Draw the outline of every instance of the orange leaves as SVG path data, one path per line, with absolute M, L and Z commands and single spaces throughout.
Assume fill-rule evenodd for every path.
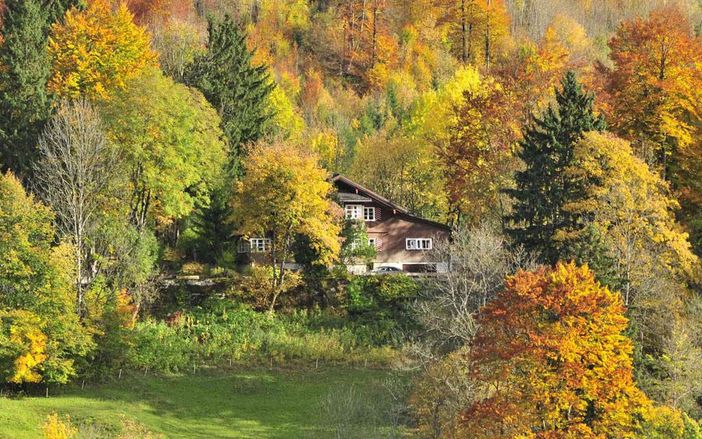
M 474 375 L 480 384 L 482 398 L 466 408 L 463 414 L 465 432 L 475 438 L 563 438 L 632 437 L 635 427 L 635 413 L 648 404 L 647 398 L 634 386 L 631 361 L 632 343 L 623 334 L 627 324 L 620 296 L 599 285 L 587 267 L 577 267 L 573 264 L 558 264 L 554 269 L 542 268 L 534 272 L 520 272 L 508 279 L 506 288 L 484 311 L 479 332 L 469 358 L 473 363 Z
M 52 62 L 52 75 L 48 87 L 55 94 L 62 97 L 75 98 L 81 95 L 106 99 L 116 89 L 124 88 L 128 79 L 139 75 L 147 67 L 156 64 L 156 54 L 151 50 L 149 37 L 144 29 L 135 25 L 131 14 L 124 3 L 114 11 L 107 0 L 93 0 L 85 11 L 71 10 L 67 12 L 63 23 L 54 24 L 49 41 L 49 52 Z
M 694 124 L 689 123 L 690 118 L 700 121 L 702 107 L 699 90 L 702 85 L 702 40 L 694 36 L 687 17 L 674 5 L 651 13 L 647 19 L 638 18 L 622 23 L 609 44 L 611 51 L 610 56 L 615 66 L 613 70 L 608 72 L 608 91 L 612 108 L 610 118 L 615 129 L 628 139 L 637 141 L 636 146 L 641 154 L 648 154 L 660 164 L 665 164 L 673 143 L 683 149 L 694 141 Z

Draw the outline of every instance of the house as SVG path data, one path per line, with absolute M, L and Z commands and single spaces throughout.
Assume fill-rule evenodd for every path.
M 342 208 L 346 219 L 364 220 L 367 229 L 369 244 L 374 245 L 376 249 L 376 256 L 372 263 L 372 268 L 393 267 L 408 272 L 447 271 L 447 263 L 435 260 L 435 253 L 431 251 L 437 242 L 449 239 L 450 227 L 444 224 L 412 215 L 405 209 L 367 188 L 339 174 L 332 176 L 332 181 L 337 190 L 337 201 Z M 364 265 L 349 266 L 350 272 L 365 272 L 369 268 Z
M 365 187 L 337 173 L 331 180 L 336 189 L 337 202 L 342 207 L 346 220 L 361 220 L 365 223 L 369 242 L 376 250 L 376 255 L 369 266 L 364 263 L 348 265 L 349 272 L 362 273 L 383 267 L 392 267 L 409 273 L 445 271 L 449 268 L 447 263 L 436 260 L 435 244 L 448 239 L 450 234 L 450 226 L 410 214 L 407 210 Z M 266 237 L 251 237 L 239 240 L 238 249 L 240 263 L 266 263 L 271 249 L 271 240 Z M 293 269 L 297 268 L 298 264 L 290 263 L 285 266 Z

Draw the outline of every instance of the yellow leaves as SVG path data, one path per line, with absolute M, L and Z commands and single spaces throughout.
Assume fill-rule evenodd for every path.
M 567 172 L 583 183 L 587 194 L 583 200 L 566 205 L 564 209 L 573 212 L 594 212 L 594 225 L 604 234 L 612 247 L 616 258 L 624 264 L 642 270 L 650 270 L 653 264 L 660 264 L 674 274 L 697 280 L 699 273 L 699 260 L 692 252 L 687 236 L 676 222 L 673 213 L 678 207 L 677 201 L 670 196 L 667 183 L 656 173 L 651 171 L 645 163 L 634 155 L 629 143 L 610 134 L 588 133 L 575 147 L 574 162 Z M 641 260 L 653 245 L 657 259 L 648 261 Z M 565 235 L 556 239 L 568 239 Z
M 14 383 L 37 383 L 42 381 L 43 364 L 48 358 L 46 353 L 48 338 L 42 331 L 43 323 L 38 316 L 28 311 L 14 310 L 0 312 L 0 371 L 4 370 L 6 381 Z M 7 365 L 3 367 L 3 363 L 11 361 L 11 366 Z
M 312 151 L 319 157 L 321 166 L 328 170 L 337 169 L 343 152 L 342 147 L 335 132 L 331 130 L 327 130 L 314 134 L 310 142 Z
M 93 0 L 85 11 L 72 9 L 67 12 L 62 23 L 53 24 L 48 48 L 52 63 L 52 75 L 48 86 L 50 91 L 61 97 L 74 98 L 82 95 L 104 99 L 109 97 L 113 90 L 124 88 L 129 79 L 139 75 L 148 66 L 156 65 L 156 54 L 151 50 L 149 37 L 144 29 L 134 24 L 132 15 L 123 3 L 114 12 L 107 0 Z
M 77 431 L 72 425 L 69 417 L 68 416 L 62 421 L 57 414 L 53 413 L 48 416 L 43 427 L 44 439 L 70 439 L 76 437 Z
M 272 123 L 276 132 L 280 134 L 283 138 L 295 141 L 299 141 L 305 128 L 305 122 L 282 87 L 276 86 L 269 95 L 269 102 L 270 110 L 273 114 Z
M 243 179 L 237 184 L 233 201 L 234 219 L 242 235 L 253 236 L 273 235 L 273 243 L 280 255 L 289 256 L 291 241 L 296 234 L 301 234 L 309 238 L 311 246 L 318 253 L 320 263 L 328 265 L 335 261 L 340 251 L 339 233 L 340 227 L 334 206 L 328 199 L 333 189 L 327 178 L 327 172 L 319 166 L 317 157 L 291 144 L 277 143 L 269 146 L 258 145 L 251 153 L 246 163 L 246 173 Z

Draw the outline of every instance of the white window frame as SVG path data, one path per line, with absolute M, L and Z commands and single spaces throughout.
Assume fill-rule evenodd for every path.
M 411 251 L 427 251 L 433 249 L 433 242 L 432 238 L 406 238 L 406 250 Z
M 377 238 L 369 238 L 368 241 L 368 245 L 376 249 L 377 249 Z
M 238 242 L 238 253 L 248 253 L 250 250 L 250 245 L 249 240 L 248 240 L 241 238 Z
M 271 245 L 271 239 L 267 238 L 249 238 L 249 248 L 251 253 L 265 253 L 270 251 Z
M 347 204 L 344 208 L 345 212 L 345 219 L 350 220 L 359 219 L 363 218 L 364 211 L 362 205 Z
M 365 207 L 364 205 L 363 210 L 363 215 L 364 221 L 376 221 L 376 208 L 374 207 Z

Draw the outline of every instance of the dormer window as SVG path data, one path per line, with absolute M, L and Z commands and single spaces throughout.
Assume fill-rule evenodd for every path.
M 345 208 L 345 216 L 346 220 L 361 219 L 363 214 L 364 214 L 364 210 L 362 205 L 346 205 Z

